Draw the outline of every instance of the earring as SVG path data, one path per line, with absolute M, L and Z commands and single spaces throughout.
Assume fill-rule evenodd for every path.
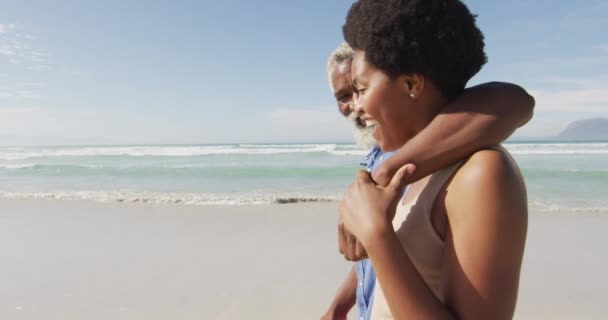
M 415 96 L 415 94 L 414 93 L 410 93 L 410 97 L 413 99 Z

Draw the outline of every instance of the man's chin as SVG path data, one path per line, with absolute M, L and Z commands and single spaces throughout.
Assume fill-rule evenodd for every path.
M 378 146 L 379 145 L 376 139 L 373 137 L 371 132 L 364 129 L 357 128 L 355 129 L 354 130 L 354 138 L 357 146 L 358 146 L 363 149 L 370 149 Z
M 368 142 L 366 143 L 357 143 L 357 146 L 362 149 L 368 150 L 377 147 L 379 147 L 379 144 L 376 142 Z
M 355 113 L 352 113 L 347 117 L 349 121 L 353 126 L 353 132 L 355 143 L 361 148 L 366 149 L 370 149 L 379 145 L 377 141 L 373 136 L 374 127 L 366 127 L 362 120 L 357 117 Z

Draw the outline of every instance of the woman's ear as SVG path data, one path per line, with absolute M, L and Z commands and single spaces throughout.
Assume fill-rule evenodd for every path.
M 413 73 L 414 74 L 409 74 L 401 76 L 402 79 L 400 79 L 404 86 L 405 91 L 410 98 L 415 99 L 420 96 L 423 91 L 425 83 L 425 80 L 423 76 L 419 74 Z

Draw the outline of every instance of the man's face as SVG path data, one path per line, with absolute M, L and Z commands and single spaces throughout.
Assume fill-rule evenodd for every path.
M 344 62 L 336 66 L 331 73 L 331 85 L 339 110 L 353 125 L 355 139 L 357 144 L 366 148 L 370 148 L 377 145 L 377 143 L 371 135 L 371 131 L 367 129 L 365 123 L 353 112 L 354 108 L 354 96 L 355 90 L 352 83 L 351 70 L 352 59 Z
M 352 60 L 347 60 L 335 67 L 331 74 L 331 86 L 333 89 L 333 93 L 337 103 L 340 112 L 346 117 L 353 111 L 353 96 L 354 90 L 351 79 L 351 66 Z

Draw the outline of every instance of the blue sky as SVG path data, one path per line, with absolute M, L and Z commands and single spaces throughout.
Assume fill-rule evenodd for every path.
M 324 67 L 327 56 L 342 40 L 341 27 L 351 2 L 342 0 L 274 1 L 48 1 L 4 1 L 0 15 L 0 145 L 209 143 L 350 141 L 350 128 L 340 117 L 328 88 Z M 549 136 L 559 132 L 569 121 L 591 117 L 608 117 L 608 95 L 608 5 L 606 1 L 521 0 L 503 1 L 471 0 L 465 2 L 478 16 L 478 24 L 485 35 L 489 62 L 470 84 L 494 80 L 517 82 L 536 96 L 537 102 L 535 119 L 516 134 L 515 138 Z

